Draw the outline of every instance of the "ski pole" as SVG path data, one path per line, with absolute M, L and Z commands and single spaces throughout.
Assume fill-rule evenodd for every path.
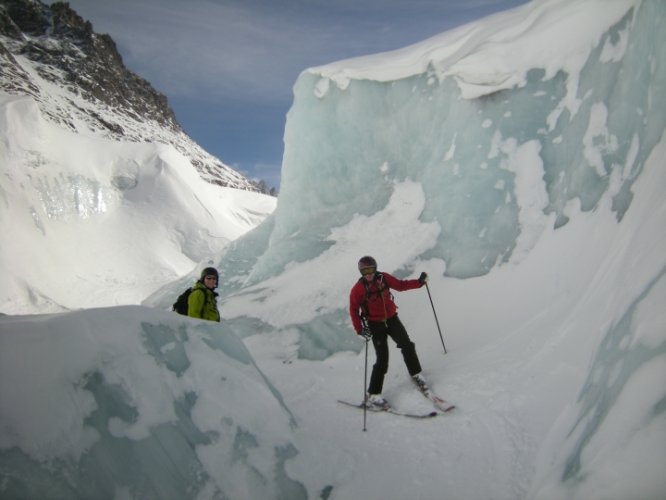
M 434 305 L 428 285 L 427 281 L 426 280 L 425 284 L 429 298 L 433 311 L 437 327 L 442 344 L 444 351 L 445 355 L 447 352 L 444 342 L 441 329 L 438 320 Z
M 366 387 L 367 387 L 367 377 L 368 355 L 368 344 L 370 340 L 366 339 L 365 350 L 365 357 L 364 378 L 363 397 L 362 401 L 364 402 L 363 407 L 363 432 L 367 431 L 366 423 L 367 415 Z

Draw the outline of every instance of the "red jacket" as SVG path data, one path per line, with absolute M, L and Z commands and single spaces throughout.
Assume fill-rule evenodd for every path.
M 350 307 L 349 311 L 354 329 L 359 334 L 362 328 L 360 316 L 365 315 L 369 321 L 378 322 L 385 321 L 396 314 L 397 308 L 389 289 L 402 291 L 420 288 L 422 284 L 416 279 L 410 280 L 400 280 L 387 273 L 377 273 L 369 284 L 363 277 L 352 287 L 350 294 Z M 369 288 L 369 295 L 366 291 L 366 283 Z

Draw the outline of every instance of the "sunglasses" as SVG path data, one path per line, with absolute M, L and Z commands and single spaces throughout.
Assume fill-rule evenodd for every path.
M 360 269 L 360 271 L 361 275 L 365 276 L 370 275 L 375 273 L 376 269 L 376 267 L 372 266 L 370 267 L 364 267 Z

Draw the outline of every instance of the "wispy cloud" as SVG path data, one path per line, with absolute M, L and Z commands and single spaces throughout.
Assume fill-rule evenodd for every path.
M 310 20 L 273 9 L 259 9 L 227 2 L 221 3 L 208 0 L 198 0 L 186 2 L 171 0 L 144 0 L 140 2 L 117 0 L 113 2 L 92 2 L 85 10 L 96 9 L 96 15 L 106 20 L 96 30 L 110 32 L 124 55 L 127 65 L 149 79 L 161 90 L 173 96 L 207 94 L 213 97 L 234 95 L 242 99 L 272 99 L 290 89 L 298 74 L 309 65 L 325 63 L 326 52 L 333 56 L 344 37 L 336 34 L 334 25 L 324 30 Z
M 446 1 L 420 0 L 339 0 L 326 2 L 322 0 L 285 0 L 272 2 L 245 0 L 113 0 L 70 0 L 70 4 L 85 17 L 92 19 L 97 32 L 109 32 L 117 43 L 129 67 L 152 82 L 158 89 L 170 96 L 191 98 L 205 95 L 207 100 L 226 100 L 231 99 L 261 101 L 290 100 L 292 86 L 301 71 L 308 67 L 323 64 L 344 58 L 397 48 L 420 40 L 446 29 L 456 23 L 449 14 L 462 4 L 460 0 Z

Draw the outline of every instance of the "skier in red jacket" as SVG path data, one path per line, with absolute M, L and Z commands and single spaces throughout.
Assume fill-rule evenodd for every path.
M 373 367 L 366 400 L 366 405 L 380 408 L 387 407 L 388 403 L 381 395 L 384 377 L 388 369 L 389 361 L 389 353 L 387 338 L 391 337 L 401 351 L 408 371 L 419 388 L 423 389 L 427 388 L 425 381 L 421 375 L 421 367 L 414 345 L 397 314 L 397 308 L 389 289 L 400 291 L 416 289 L 421 287 L 427 282 L 427 275 L 424 271 L 417 280 L 400 280 L 389 274 L 377 272 L 377 263 L 373 257 L 365 256 L 358 261 L 358 268 L 362 276 L 352 288 L 350 294 L 350 316 L 355 331 L 367 341 L 372 340 L 376 355 L 376 361 Z

